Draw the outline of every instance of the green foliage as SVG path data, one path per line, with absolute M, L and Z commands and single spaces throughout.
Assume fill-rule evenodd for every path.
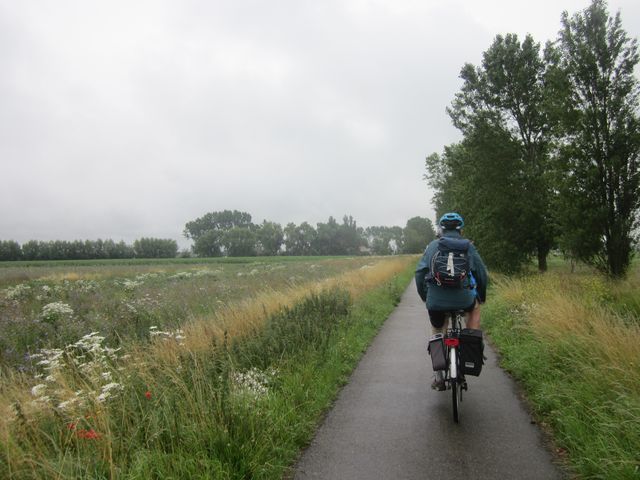
M 426 247 L 431 241 L 435 239 L 435 232 L 431 220 L 421 217 L 413 217 L 407 221 L 407 223 L 403 231 L 403 253 L 412 254 L 423 253 Z
M 280 224 L 264 220 L 257 231 L 258 248 L 259 254 L 270 256 L 278 255 L 284 242 L 284 233 Z
M 135 241 L 133 247 L 136 257 L 141 258 L 171 258 L 176 257 L 178 249 L 176 241 L 171 239 L 149 238 L 142 238 Z
M 528 34 L 521 43 L 515 34 L 498 35 L 483 55 L 482 66 L 464 65 L 460 75 L 464 83 L 448 111 L 454 124 L 463 134 L 462 143 L 446 147 L 442 156 L 434 154 L 428 157 L 426 178 L 435 193 L 433 201 L 438 213 L 455 210 L 469 219 L 468 233 L 478 244 L 489 265 L 508 271 L 517 271 L 527 264 L 530 256 L 536 255 L 540 271 L 546 270 L 548 252 L 558 246 L 570 257 L 584 261 L 615 277 L 624 276 L 634 253 L 634 238 L 640 216 L 640 174 L 637 167 L 640 154 L 640 83 L 633 72 L 640 59 L 636 39 L 630 39 L 622 28 L 620 14 L 609 18 L 605 0 L 593 0 L 587 9 L 571 16 L 566 11 L 562 16 L 562 27 L 557 42 L 548 44 L 541 58 L 539 45 Z
M 229 256 L 244 257 L 256 255 L 256 234 L 250 229 L 246 227 L 234 227 L 226 231 L 225 230 L 221 240 L 226 252 Z
M 399 253 L 403 251 L 403 228 L 396 226 L 392 227 L 380 226 L 375 226 L 371 227 L 367 227 L 364 234 L 371 252 L 374 255 L 387 255 Z
M 344 216 L 342 225 L 338 223 L 333 217 L 329 217 L 327 223 L 318 223 L 316 230 L 305 221 L 297 227 L 294 223 L 288 224 L 284 231 L 285 235 L 284 243 L 287 255 L 306 255 L 310 254 L 323 255 L 360 255 L 360 247 L 366 245 L 363 229 L 358 227 L 352 216 Z
M 640 60 L 636 39 L 630 39 L 622 27 L 620 13 L 610 18 L 604 0 L 593 0 L 588 8 L 571 16 L 564 11 L 558 42 L 547 47 L 546 56 L 549 63 L 548 83 L 553 88 L 552 109 L 557 121 L 558 151 L 558 187 L 561 193 L 558 209 L 563 212 L 560 218 L 563 228 L 562 246 L 570 255 L 593 265 L 613 276 L 623 276 L 628 269 L 633 253 L 633 232 L 638 223 L 638 214 L 640 210 L 640 174 L 638 170 L 638 161 L 640 154 L 640 120 L 638 116 L 640 84 L 633 71 Z
M 298 227 L 293 223 L 288 223 L 284 230 L 285 240 L 284 238 L 284 243 L 287 255 L 312 255 L 316 254 L 314 247 L 316 240 L 317 232 L 308 222 L 302 222 Z
M 22 250 L 19 244 L 15 241 L 10 240 L 8 241 L 0 241 L 0 261 L 11 261 L 20 260 L 22 257 Z
M 122 259 L 134 257 L 134 248 L 123 241 L 117 243 L 110 239 L 104 241 L 100 239 L 94 241 L 88 240 L 83 241 L 79 240 L 71 241 L 42 241 L 32 240 L 27 242 L 20 247 L 16 242 L 9 242 L 11 245 L 11 251 L 14 258 L 3 258 L 0 254 L 0 260 L 72 260 L 95 259 Z
M 546 93 L 544 82 L 545 65 L 539 54 L 539 46 L 529 34 L 522 43 L 514 33 L 505 36 L 498 35 L 483 55 L 482 65 L 478 67 L 468 64 L 463 67 L 460 75 L 464 82 L 448 111 L 455 126 L 463 132 L 464 139 L 460 146 L 449 146 L 444 155 L 447 165 L 439 166 L 439 157 L 433 155 L 427 158 L 427 179 L 436 192 L 435 205 L 438 212 L 457 210 L 474 221 L 469 224 L 476 226 L 473 236 L 479 245 L 504 252 L 505 243 L 510 244 L 505 256 L 490 254 L 487 259 L 488 264 L 512 271 L 520 269 L 532 253 L 537 255 L 540 270 L 546 270 L 546 258 L 554 242 L 551 178 L 548 173 L 549 123 L 545 107 Z M 481 235 L 479 221 L 485 225 Z
M 357 255 L 361 246 L 365 244 L 363 237 L 363 230 L 358 228 L 354 219 L 350 216 L 343 216 L 343 224 L 338 224 L 334 217 L 329 217 L 327 223 L 318 223 L 315 238 L 312 247 L 314 251 L 321 255 Z
M 526 216 L 522 213 L 527 210 L 523 203 L 524 182 L 516 163 L 509 160 L 518 155 L 518 146 L 504 129 L 485 123 L 479 123 L 461 144 L 448 147 L 442 157 L 433 154 L 427 160 L 427 172 L 436 172 L 428 179 L 435 188 L 443 184 L 446 189 L 436 199 L 436 211 L 439 216 L 448 211 L 458 211 L 465 219 L 465 235 L 473 240 L 487 265 L 502 271 L 517 271 L 528 262 L 534 245 Z M 499 184 L 500 188 L 488 187 Z
M 206 230 L 194 240 L 193 253 L 200 257 L 217 257 L 222 255 L 222 240 L 223 232 L 216 230 Z
M 629 301 L 631 292 L 637 293 L 637 271 L 635 283 L 612 283 L 611 279 L 591 273 L 557 276 L 553 273 L 527 277 L 521 280 L 509 279 L 496 282 L 491 299 L 483 309 L 483 325 L 500 352 L 501 364 L 523 385 L 536 418 L 553 433 L 555 443 L 566 454 L 565 458 L 580 479 L 630 479 L 638 476 L 638 453 L 640 449 L 640 395 L 638 375 L 640 311 L 620 302 Z
M 256 227 L 252 222 L 250 213 L 236 211 L 225 210 L 206 213 L 201 217 L 187 223 L 183 232 L 186 238 L 194 240 L 193 252 L 197 255 L 203 257 L 213 257 L 220 256 L 223 252 L 231 256 L 252 256 L 256 254 L 255 236 L 254 231 Z M 246 245 L 253 240 L 253 245 Z
M 196 240 L 207 231 L 225 231 L 235 227 L 244 228 L 253 228 L 250 214 L 245 212 L 225 210 L 221 211 L 210 212 L 186 224 L 184 232 L 185 237 Z

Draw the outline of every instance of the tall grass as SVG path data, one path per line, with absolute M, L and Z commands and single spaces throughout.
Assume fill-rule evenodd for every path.
M 70 267 L 64 263 L 49 267 L 23 267 L 19 270 L 28 279 L 16 284 L 7 273 L 13 269 L 0 267 L 0 356 L 0 367 L 29 368 L 28 354 L 42 348 L 62 347 L 93 331 L 101 331 L 109 345 L 116 346 L 132 339 L 142 340 L 149 337 L 149 328 L 154 325 L 162 329 L 175 329 L 195 318 L 229 317 L 228 310 L 236 311 L 236 305 L 256 296 L 264 298 L 264 303 L 273 303 L 272 297 L 281 292 L 287 297 L 290 290 L 296 289 L 304 291 L 306 287 L 348 271 L 356 271 L 380 259 L 363 257 L 343 258 L 288 259 L 274 260 L 253 259 L 237 263 L 197 264 L 186 270 L 182 264 L 160 264 L 88 265 L 82 269 Z M 45 309 L 52 303 L 63 304 L 68 314 L 44 315 Z
M 283 291 L 266 291 L 231 308 L 195 318 L 186 325 L 179 336 L 174 332 L 156 336 L 151 342 L 129 341 L 121 352 L 103 355 L 98 339 L 91 354 L 82 350 L 82 361 L 98 367 L 95 371 L 73 362 L 78 349 L 66 351 L 48 391 L 52 392 L 47 400 L 36 399 L 30 389 L 39 381 L 15 372 L 3 379 L 0 394 L 0 478 L 280 478 L 311 435 L 318 418 L 384 318 L 391 312 L 412 273 L 415 258 L 396 258 L 336 276 L 305 287 L 292 285 Z M 72 407 L 60 408 L 60 402 L 80 390 L 91 393 Z M 95 394 L 106 391 L 102 375 L 108 371 L 110 384 L 118 384 L 105 401 L 98 401 Z
M 554 434 L 558 448 L 581 478 L 624 479 L 640 477 L 640 318 L 636 309 L 640 287 L 636 270 L 627 281 L 615 283 L 595 274 L 550 273 L 519 279 L 498 279 L 491 300 L 484 311 L 484 325 L 502 353 L 503 365 L 522 381 L 535 412 Z

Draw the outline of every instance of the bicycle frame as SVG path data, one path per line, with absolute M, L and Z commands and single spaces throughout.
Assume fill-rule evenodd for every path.
M 445 373 L 445 380 L 448 389 L 451 389 L 452 393 L 453 419 L 457 424 L 459 421 L 459 404 L 462 400 L 462 391 L 467 389 L 467 384 L 464 378 L 463 370 L 460 367 L 458 350 L 460 345 L 459 335 L 461 334 L 464 315 L 463 311 L 451 312 L 450 318 L 451 320 L 451 326 L 447 330 L 444 340 L 447 358 L 447 369 Z

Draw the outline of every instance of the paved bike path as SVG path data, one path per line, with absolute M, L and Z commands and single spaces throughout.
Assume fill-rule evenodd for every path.
M 552 464 L 552 457 L 544 447 L 542 436 L 519 400 L 514 382 L 498 367 L 495 353 L 487 346 L 485 353 L 488 358 L 480 377 L 468 377 L 469 389 L 464 395 L 460 408 L 460 424 L 454 424 L 452 417 L 451 392 L 435 392 L 430 389 L 432 371 L 426 350 L 427 332 L 426 311 L 414 288 L 411 284 L 403 295 L 401 303 L 386 322 L 363 358 L 318 431 L 315 438 L 295 467 L 294 479 L 454 479 L 458 480 L 489 479 L 563 479 L 561 471 Z

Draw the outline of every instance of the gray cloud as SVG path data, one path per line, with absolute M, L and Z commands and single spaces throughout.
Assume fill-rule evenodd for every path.
M 530 31 L 541 42 L 556 35 L 561 11 L 582 9 L 588 2 L 562 1 L 525 4 L 495 0 L 484 2 L 391 1 L 267 2 L 252 1 L 122 2 L 15 2 L 0 0 L 0 164 L 3 177 L 0 192 L 0 238 L 18 240 L 110 237 L 130 241 L 143 235 L 179 238 L 185 222 L 208 211 L 234 208 L 251 212 L 255 220 L 326 222 L 328 215 L 352 214 L 361 225 L 402 225 L 413 215 L 432 215 L 428 190 L 422 180 L 424 157 L 459 138 L 444 111 L 459 87 L 457 75 L 464 62 L 477 63 L 495 34 L 514 31 L 522 35 Z M 629 2 L 609 2 L 612 11 L 622 7 L 623 25 L 632 36 L 639 35 L 638 6 Z

